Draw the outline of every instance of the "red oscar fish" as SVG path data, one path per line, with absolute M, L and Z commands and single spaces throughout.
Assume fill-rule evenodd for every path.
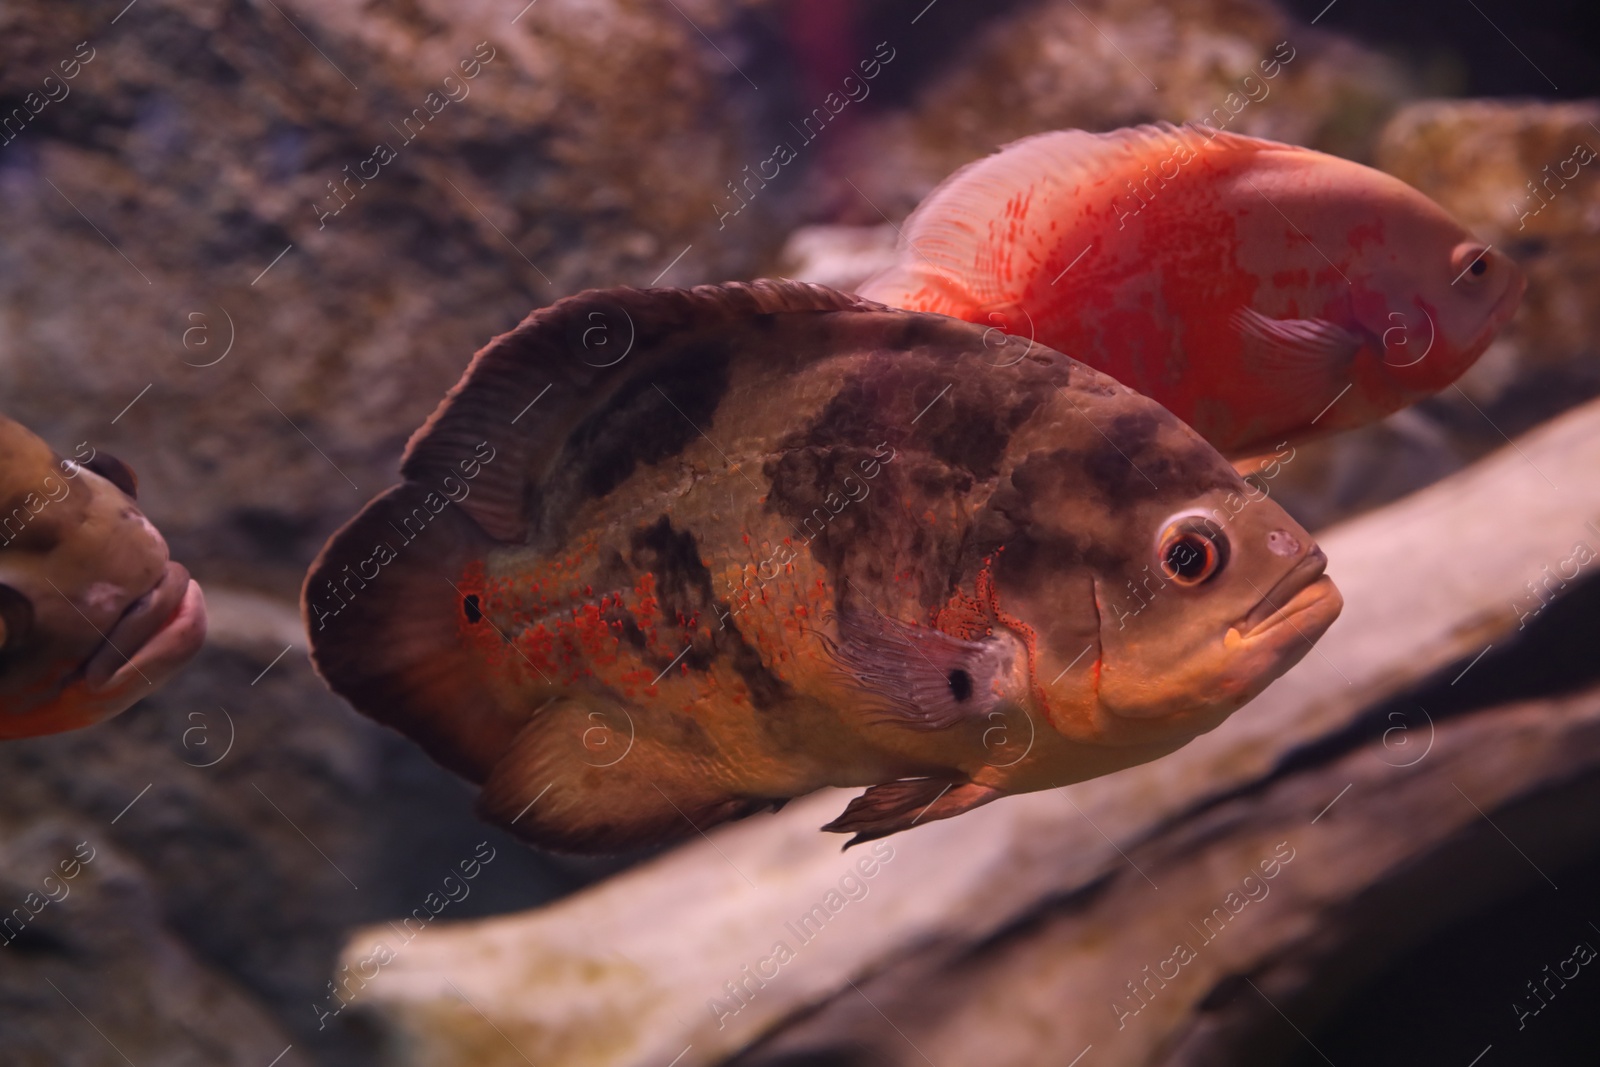
M 1352 162 L 1310 150 L 1233 134 L 1159 125 L 1096 134 L 1072 130 L 1032 136 L 958 171 L 927 197 L 905 225 L 897 264 L 864 283 L 861 295 L 898 307 L 950 315 L 1028 337 L 1089 364 L 1162 404 L 1231 458 L 1260 454 L 1282 444 L 1375 421 L 1444 388 L 1470 367 L 1517 308 L 1526 281 L 1512 260 L 1475 239 L 1430 199 L 1393 177 Z
M 88 726 L 120 713 L 170 679 L 201 648 L 207 618 L 202 593 L 183 566 L 169 560 L 165 541 L 133 501 L 137 482 L 128 466 L 101 452 L 79 461 L 59 458 L 40 438 L 19 424 L 0 415 L 0 739 L 40 736 Z
M 331 538 L 308 575 L 302 601 L 316 668 L 335 691 L 481 787 L 480 811 L 538 845 L 595 853 L 668 842 L 828 785 L 867 787 L 827 829 L 872 838 L 957 814 L 999 797 L 1082 780 L 1162 756 L 1223 721 L 1307 652 L 1342 606 L 1312 538 L 1267 497 L 1255 498 L 1222 456 L 1169 413 L 1099 373 L 1039 345 L 997 343 L 984 329 L 947 317 L 892 310 L 817 286 L 765 282 L 693 289 L 589 291 L 540 310 L 485 348 L 406 450 L 403 477 Z

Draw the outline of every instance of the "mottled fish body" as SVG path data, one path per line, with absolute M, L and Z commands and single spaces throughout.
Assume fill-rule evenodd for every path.
M 815 286 L 763 282 L 691 290 L 591 291 L 539 311 L 485 349 L 406 450 L 404 477 L 332 538 L 307 578 L 303 603 L 318 671 L 359 709 L 403 731 L 481 788 L 482 811 L 542 846 L 591 853 L 668 841 L 828 785 L 871 787 L 832 828 L 872 837 L 954 814 L 1000 795 L 1080 780 L 1161 755 L 1216 725 L 1301 656 L 1340 607 L 1311 538 L 1270 500 L 1256 499 L 1216 451 L 1159 406 L 1061 354 L 946 317 L 897 311 Z
M 1328 154 L 1240 135 L 1159 124 L 1097 134 L 1068 130 L 1026 138 L 958 171 L 930 194 L 905 225 L 899 263 L 862 285 L 861 294 L 893 306 L 952 315 L 1033 339 L 1088 363 L 1165 406 L 1230 457 L 1264 453 L 1282 444 L 1373 422 L 1448 385 L 1472 365 L 1516 309 L 1526 283 L 1512 260 L 1481 243 L 1427 197 L 1389 175 Z

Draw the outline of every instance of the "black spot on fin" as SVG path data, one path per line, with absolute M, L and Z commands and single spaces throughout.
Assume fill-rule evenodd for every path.
M 502 706 L 461 634 L 479 606 L 454 583 L 492 544 L 482 530 L 455 504 L 412 484 L 401 484 L 381 494 L 332 536 L 310 568 L 302 592 L 302 613 L 310 638 L 312 663 L 329 686 L 362 713 L 410 737 L 440 763 L 466 778 L 481 782 L 527 718 L 530 709 Z
M 945 729 L 969 720 L 982 720 L 1006 699 L 1005 684 L 1009 679 L 1016 646 L 1002 637 L 969 642 L 933 628 L 892 620 L 874 611 L 843 610 L 838 617 L 839 640 L 830 650 L 835 663 L 864 695 L 864 705 L 875 718 L 919 730 Z
M 1005 795 L 1001 790 L 974 782 L 932 778 L 902 780 L 873 786 L 851 801 L 840 817 L 822 827 L 823 831 L 854 834 L 844 848 L 906 830 L 918 824 L 948 818 L 973 809 Z

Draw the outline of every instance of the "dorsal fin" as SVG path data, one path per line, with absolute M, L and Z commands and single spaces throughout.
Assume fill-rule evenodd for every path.
M 1307 151 L 1288 145 L 1232 133 L 1161 123 L 1097 133 L 1075 130 L 1054 131 L 1017 140 L 951 174 L 924 199 L 903 226 L 899 263 L 866 282 L 859 290 L 865 297 L 904 307 L 897 294 L 920 288 L 964 295 L 972 308 L 999 306 L 1014 297 L 1017 283 L 1009 280 L 1011 262 L 1029 266 L 1026 244 L 1046 239 L 1052 222 L 1094 195 L 1108 208 L 1115 196 L 1129 196 L 1118 179 L 1150 161 L 1165 159 L 1180 151 L 1246 153 L 1268 150 Z M 919 302 L 916 307 L 942 311 Z
M 531 313 L 516 329 L 493 340 L 475 355 L 466 373 L 409 442 L 400 470 L 408 481 L 431 485 L 461 474 L 459 469 L 486 440 L 496 453 L 494 463 L 485 465 L 462 508 L 491 536 L 502 541 L 522 541 L 538 503 L 535 497 L 573 432 L 602 404 L 677 359 L 695 344 L 723 343 L 732 324 L 746 325 L 756 316 L 875 308 L 870 302 L 816 285 L 786 281 L 766 280 L 681 290 L 612 289 L 587 291 Z

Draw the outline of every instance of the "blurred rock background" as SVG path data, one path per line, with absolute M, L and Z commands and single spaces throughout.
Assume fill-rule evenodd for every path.
M 14 1063 L 269 1063 L 364 1064 L 377 1052 L 349 1015 L 318 1025 L 343 930 L 408 913 L 478 841 L 493 840 L 498 857 L 450 918 L 521 908 L 571 890 L 610 869 L 535 856 L 476 823 L 460 784 L 326 695 L 294 642 L 293 601 L 304 569 L 327 534 L 393 479 L 400 449 L 479 346 L 534 308 L 591 285 L 683 285 L 784 272 L 846 286 L 875 269 L 901 218 L 948 172 L 1008 141 L 1049 128 L 1192 120 L 1210 113 L 1282 42 L 1294 52 L 1267 98 L 1247 105 L 1230 128 L 1337 152 L 1388 169 L 1433 196 L 1525 265 L 1531 284 L 1523 312 L 1461 387 L 1377 427 L 1305 448 L 1274 486 L 1287 506 L 1315 526 L 1368 509 L 1446 474 L 1600 389 L 1594 342 L 1600 297 L 1600 160 L 1585 167 L 1534 216 L 1527 185 L 1600 134 L 1600 67 L 1577 3 L 1537 0 L 1484 13 L 1443 0 L 1375 11 L 1351 3 L 1121 0 L 405 0 L 98 0 L 70 5 L 6 0 L 0 29 L 0 404 L 66 453 L 84 440 L 136 467 L 146 510 L 214 596 L 215 646 L 169 690 L 97 730 L 0 748 L 0 908 L 18 906 L 80 841 L 98 850 L 64 901 L 48 904 L 0 954 L 0 1049 Z M 862 63 L 878 60 L 870 91 L 809 136 L 796 127 Z M 797 151 L 775 180 L 743 184 L 779 141 Z

